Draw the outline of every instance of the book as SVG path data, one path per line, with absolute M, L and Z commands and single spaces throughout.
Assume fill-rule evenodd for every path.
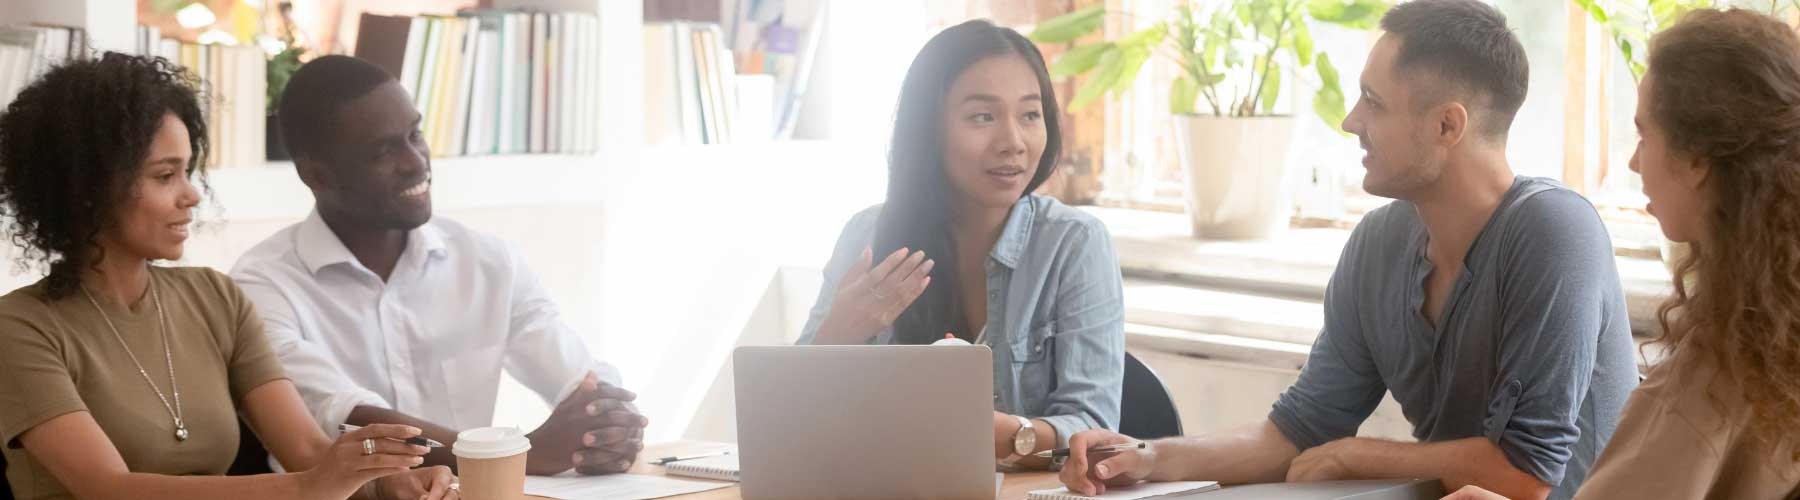
M 508 14 L 508 19 L 512 28 L 510 63 L 506 65 L 509 73 L 510 88 L 506 102 L 507 109 L 503 111 L 507 123 L 505 129 L 509 135 L 502 149 L 502 153 L 513 154 L 527 152 L 529 143 L 529 125 L 532 84 L 533 80 L 529 64 L 533 53 L 531 22 L 531 16 L 523 13 Z
M 1108 487 L 1107 493 L 1097 496 L 1089 496 L 1079 495 L 1069 491 L 1066 487 L 1049 490 L 1040 490 L 1028 492 L 1026 500 L 1134 500 L 1205 492 L 1220 489 L 1219 483 L 1212 481 L 1178 481 L 1176 482 L 1140 483 L 1132 486 Z
M 643 29 L 645 52 L 644 87 L 645 91 L 644 112 L 644 141 L 651 145 L 679 144 L 684 142 L 682 107 L 675 40 L 675 26 L 669 23 L 646 23 Z
M 407 59 L 408 42 L 412 35 L 413 18 L 406 16 L 392 16 L 362 13 L 359 18 L 359 33 L 353 53 L 354 57 L 364 60 L 382 68 L 401 81 L 404 87 L 411 88 L 407 83 L 405 66 Z
M 697 70 L 694 58 L 694 48 L 691 26 L 685 23 L 675 23 L 674 27 L 675 59 L 677 88 L 683 134 L 686 142 L 697 144 L 705 143 L 705 136 L 702 118 L 702 104 Z
M 721 0 L 643 0 L 643 14 L 644 20 L 650 22 L 673 21 L 688 21 L 714 23 L 721 23 L 722 9 Z
M 715 119 L 718 113 L 717 97 L 711 84 L 715 76 L 716 64 L 712 63 L 707 46 L 704 29 L 697 25 L 690 28 L 690 42 L 692 49 L 692 57 L 696 70 L 696 82 L 700 106 L 700 117 L 702 124 L 703 144 L 717 144 L 723 142 Z
M 666 474 L 673 475 L 727 481 L 741 481 L 741 471 L 737 454 L 728 454 L 674 462 L 666 464 Z
M 451 125 L 447 155 L 468 155 L 467 147 L 470 112 L 475 101 L 475 79 L 482 19 L 477 17 L 459 18 L 467 31 L 464 35 L 459 56 L 461 72 L 455 84 L 456 92 L 452 94 L 454 100 L 450 103 Z
M 481 18 L 481 28 L 478 34 L 475 63 L 476 73 L 468 119 L 468 135 L 463 154 L 493 154 L 496 143 L 495 133 L 498 120 L 500 66 L 498 62 L 500 47 L 500 25 L 503 21 L 498 17 Z
M 419 81 L 428 27 L 428 21 L 420 16 L 409 19 L 405 50 L 405 57 L 399 77 L 402 85 L 409 97 L 416 99 L 419 86 Z
M 544 153 L 546 144 L 545 137 L 547 125 L 546 121 L 548 82 L 548 15 L 541 13 L 535 13 L 531 15 L 532 51 L 530 62 L 531 79 L 528 136 L 528 144 L 526 151 L 533 153 Z

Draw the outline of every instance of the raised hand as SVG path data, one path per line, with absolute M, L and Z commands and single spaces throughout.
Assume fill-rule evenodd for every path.
M 827 317 L 821 322 L 815 342 L 821 344 L 855 344 L 864 343 L 893 324 L 896 318 L 919 297 L 931 282 L 930 273 L 936 262 L 926 258 L 924 252 L 911 252 L 905 247 L 885 257 L 879 265 L 872 265 L 872 250 L 866 247 L 858 260 L 842 278 Z

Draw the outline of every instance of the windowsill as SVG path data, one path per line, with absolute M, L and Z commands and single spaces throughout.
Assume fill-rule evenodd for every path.
M 1082 207 L 1108 226 L 1125 277 L 1128 342 L 1136 346 L 1294 368 L 1297 347 L 1309 347 L 1323 320 L 1321 304 L 1324 291 L 1350 230 L 1335 228 L 1291 229 L 1267 241 L 1206 241 L 1190 238 L 1187 218 L 1183 214 L 1118 208 Z M 1621 255 L 1617 263 L 1634 332 L 1640 337 L 1656 335 L 1660 330 L 1654 314 L 1671 285 L 1661 260 Z

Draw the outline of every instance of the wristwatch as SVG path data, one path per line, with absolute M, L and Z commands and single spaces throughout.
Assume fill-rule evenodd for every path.
M 1021 426 L 1015 433 L 1012 440 L 1014 450 L 1009 456 L 998 463 L 1003 466 L 1011 466 L 1036 450 L 1036 434 L 1032 420 L 1017 415 L 1013 416 L 1020 422 Z

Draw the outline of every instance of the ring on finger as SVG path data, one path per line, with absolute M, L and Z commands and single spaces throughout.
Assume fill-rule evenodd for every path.
M 375 444 L 373 438 L 367 438 L 362 441 L 362 454 L 366 456 L 373 455 L 375 452 Z
M 453 482 L 448 485 L 448 489 L 452 491 L 460 492 L 460 483 Z

